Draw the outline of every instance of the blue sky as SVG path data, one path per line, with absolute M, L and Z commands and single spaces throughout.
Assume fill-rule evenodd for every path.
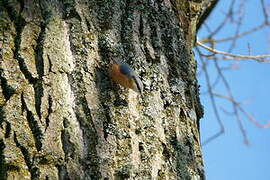
M 235 117 L 224 113 L 221 108 L 231 111 L 232 107 L 231 103 L 222 99 L 216 98 L 217 106 L 220 111 L 221 119 L 225 127 L 225 133 L 209 143 L 203 146 L 203 153 L 206 175 L 207 180 L 252 180 L 256 179 L 265 180 L 270 180 L 270 158 L 269 154 L 270 150 L 270 129 L 263 129 L 259 128 L 242 115 L 240 117 L 246 131 L 250 145 L 248 146 L 243 143 L 243 137 L 241 133 Z M 254 115 L 259 122 L 263 124 L 270 121 L 270 64 L 261 63 L 249 61 L 239 62 L 239 69 L 226 71 L 224 74 L 232 89 L 233 94 L 238 102 L 248 101 L 249 103 L 242 106 L 246 111 Z M 270 54 L 270 31 L 269 27 L 263 30 L 243 38 L 239 39 L 233 53 L 242 54 L 249 54 L 248 45 L 249 43 L 251 55 Z M 201 137 L 203 142 L 208 137 L 219 131 L 219 127 L 210 102 L 209 95 L 202 93 L 201 99 L 204 106 L 205 116 L 201 121 Z M 245 14 L 240 31 L 244 31 L 263 22 L 260 1 L 249 0 L 245 1 L 245 7 L 240 10 Z M 208 20 L 208 25 L 214 29 L 224 17 L 224 15 L 231 1 L 220 1 L 220 2 Z M 215 37 L 223 38 L 235 31 L 232 25 L 228 25 Z M 214 92 L 226 95 L 227 93 L 223 85 L 220 83 L 215 87 Z M 201 93 L 207 90 L 204 76 L 200 76 L 199 80 L 201 87 Z M 216 72 L 211 62 L 208 69 L 213 82 L 216 76 Z M 217 49 L 226 51 L 228 44 L 225 43 L 217 45 Z M 232 61 L 221 61 L 220 65 L 224 67 L 236 63 Z M 200 40 L 207 35 L 207 31 L 201 29 L 198 35 Z M 269 6 L 270 1 L 266 1 Z

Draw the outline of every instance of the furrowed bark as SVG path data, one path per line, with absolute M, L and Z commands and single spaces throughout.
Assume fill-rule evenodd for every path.
M 199 92 L 196 76 L 196 62 L 193 56 L 192 48 L 203 1 L 137 1 L 129 0 L 121 1 L 85 0 L 51 1 L 1 0 L 0 5 L 0 47 L 1 51 L 0 62 L 0 179 L 148 179 L 203 179 L 204 175 L 200 144 L 198 121 L 202 116 L 202 110 L 199 99 Z M 142 96 L 111 82 L 107 69 L 110 61 L 115 55 L 132 66 L 140 76 L 144 84 L 144 92 Z

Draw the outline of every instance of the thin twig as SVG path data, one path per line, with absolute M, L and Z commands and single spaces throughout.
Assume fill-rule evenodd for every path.
M 214 40 L 216 43 L 229 41 L 234 40 L 234 39 L 243 37 L 247 35 L 258 31 L 267 26 L 266 25 L 265 23 L 262 24 L 248 30 L 233 36 L 221 39 L 218 39 Z
M 267 129 L 265 128 L 270 128 L 270 122 L 263 124 L 259 123 L 254 116 L 250 113 L 244 110 L 244 109 L 241 105 L 245 104 L 243 103 L 245 102 L 241 102 L 241 103 L 236 101 L 236 100 L 224 95 L 216 93 L 213 93 L 213 95 L 220 98 L 225 99 L 229 101 L 234 103 L 237 107 L 247 118 L 249 120 L 257 126 L 257 127 Z M 224 112 L 229 115 L 234 115 L 234 113 L 233 112 L 229 112 L 223 108 L 222 107 L 223 112 Z
M 212 37 L 217 34 L 221 29 L 222 31 L 222 28 L 226 25 L 227 21 L 231 18 L 232 19 L 233 12 L 233 8 L 235 3 L 235 0 L 231 1 L 230 7 L 229 7 L 227 12 L 228 12 L 224 18 L 224 20 L 218 25 L 216 29 L 211 32 L 208 36 L 208 37 Z
M 229 84 L 227 80 L 223 74 L 222 71 L 219 66 L 218 62 L 215 59 L 214 64 L 222 80 L 224 85 L 227 90 L 230 100 L 231 99 L 233 111 L 237 120 L 238 125 L 242 134 L 244 139 L 244 142 L 247 146 L 249 143 L 249 141 L 248 140 L 246 131 L 242 123 L 239 112 L 238 107 L 238 103 L 233 96 L 233 94 Z
M 264 0 L 261 0 L 262 10 L 263 8 L 263 13 L 265 20 L 265 24 L 269 24 L 268 19 L 268 15 L 265 5 Z
M 262 124 L 257 121 L 254 116 L 253 116 L 249 113 L 244 110 L 241 106 L 239 106 L 239 110 L 252 122 L 258 127 L 261 128 L 269 128 L 270 126 L 270 122 L 266 123 L 267 124 Z
M 235 31 L 234 36 L 237 36 L 239 34 L 242 23 L 244 16 L 244 11 L 245 7 L 244 9 L 246 3 L 245 0 L 242 0 L 239 6 L 238 13 L 237 13 L 239 16 L 237 21 L 236 22 L 236 27 Z M 232 40 L 230 46 L 227 51 L 227 52 L 231 53 L 235 46 L 236 46 L 236 42 L 238 41 L 238 38 L 236 38 Z
M 215 115 L 217 119 L 218 125 L 219 123 L 220 130 L 215 134 L 206 139 L 202 144 L 203 145 L 207 144 L 208 143 L 219 136 L 224 133 L 225 129 L 221 119 L 219 115 L 219 114 L 216 103 L 213 93 L 212 89 L 209 75 L 207 69 L 206 63 L 203 58 L 204 57 L 200 55 L 200 52 L 198 48 L 197 49 L 197 50 L 200 56 L 199 56 L 202 63 L 202 68 L 204 72 L 206 80 L 208 90 L 211 102 L 214 112 Z

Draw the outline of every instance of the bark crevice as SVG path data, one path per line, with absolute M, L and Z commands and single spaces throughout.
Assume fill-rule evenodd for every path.
M 41 110 L 42 98 L 44 94 L 44 91 L 42 79 L 44 75 L 44 68 L 43 49 L 43 42 L 45 34 L 45 25 L 42 23 L 40 23 L 40 31 L 38 37 L 36 41 L 37 45 L 35 49 L 35 60 L 36 68 L 38 76 L 38 81 L 34 84 L 35 102 L 35 106 L 38 117 L 41 119 L 41 114 L 42 116 Z
M 84 84 L 83 83 L 83 76 L 80 72 L 74 71 L 69 75 L 69 82 L 71 86 L 71 88 L 74 94 L 78 94 L 75 98 L 75 102 L 76 106 L 74 108 L 76 119 L 82 132 L 83 143 L 83 149 L 84 153 L 81 158 L 80 156 L 80 161 L 79 161 L 82 167 L 84 167 L 85 175 L 88 174 L 91 178 L 95 178 L 97 179 L 101 176 L 99 170 L 99 160 L 98 160 L 96 147 L 98 143 L 98 138 L 96 129 L 94 124 L 89 105 L 85 96 L 86 89 Z M 84 66 L 86 66 L 86 62 L 81 64 L 77 62 L 74 63 L 79 67 Z M 76 47 L 73 47 L 75 51 L 76 51 Z M 64 147 L 67 144 L 63 144 Z
M 16 92 L 14 88 L 8 84 L 7 79 L 2 75 L 2 71 L 0 68 L 0 80 L 1 84 L 0 85 L 2 89 L 2 92 L 5 98 L 5 101 L 8 101 L 11 97 Z M 1 124 L 1 119 L 2 119 L 0 116 L 0 126 Z
M 5 145 L 4 141 L 1 139 L 0 140 L 0 178 L 2 179 L 6 179 L 7 175 L 7 169 L 8 169 L 6 164 L 5 157 L 4 153 Z
M 53 102 L 51 95 L 48 95 L 48 113 L 45 119 L 45 124 L 46 122 L 45 127 L 45 133 L 47 129 L 49 127 L 50 121 L 50 116 L 53 111 L 52 108 L 52 100 Z
M 32 160 L 31 154 L 30 154 L 29 150 L 18 141 L 16 132 L 14 130 L 13 135 L 14 141 L 16 145 L 20 150 L 23 156 L 25 162 L 31 175 L 31 179 L 38 179 L 39 177 L 38 168 L 34 167 Z
M 41 127 L 39 127 L 39 124 L 35 118 L 33 112 L 31 112 L 28 108 L 24 98 L 24 93 L 22 93 L 21 96 L 22 112 L 26 111 L 26 118 L 29 126 L 33 135 L 33 137 L 35 142 L 35 146 L 37 150 L 37 151 L 41 151 L 42 147 L 43 133 Z

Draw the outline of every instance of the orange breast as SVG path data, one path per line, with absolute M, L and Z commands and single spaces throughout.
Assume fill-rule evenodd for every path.
M 110 71 L 110 75 L 113 81 L 114 81 L 127 88 L 129 88 L 133 89 L 134 87 L 134 83 L 132 79 L 131 79 L 127 76 L 121 73 L 120 70 L 119 65 L 115 63 L 114 62 L 111 66 Z

